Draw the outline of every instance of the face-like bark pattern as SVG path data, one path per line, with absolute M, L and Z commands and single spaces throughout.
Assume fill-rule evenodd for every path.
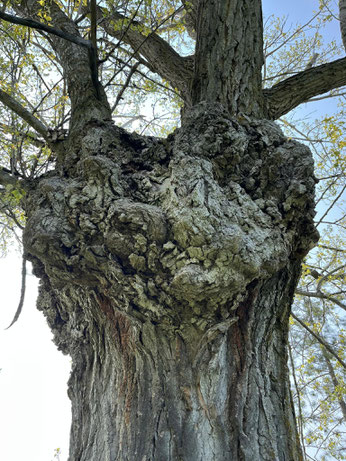
M 286 139 L 274 122 L 230 118 L 221 106 L 212 108 L 202 102 L 187 115 L 182 127 L 165 141 L 131 135 L 107 122 L 90 123 L 61 149 L 57 169 L 38 181 L 27 199 L 28 221 L 24 236 L 25 246 L 42 281 L 39 302 L 55 335 L 57 345 L 72 356 L 74 367 L 70 387 L 74 415 L 72 431 L 71 460 L 118 460 L 263 459 L 299 459 L 287 380 L 285 347 L 289 309 L 302 258 L 317 238 L 312 222 L 314 181 L 311 153 L 306 147 Z

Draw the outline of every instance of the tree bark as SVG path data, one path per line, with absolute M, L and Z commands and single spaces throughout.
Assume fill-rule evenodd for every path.
M 289 388 L 286 347 L 290 306 L 300 270 L 300 262 L 317 237 L 313 225 L 313 167 L 310 150 L 285 138 L 275 123 L 264 121 L 249 121 L 241 125 L 220 106 L 201 103 L 187 114 L 180 129 L 165 141 L 131 135 L 107 122 L 89 122 L 79 135 L 66 142 L 64 160 L 56 170 L 40 178 L 27 194 L 26 209 L 28 220 L 24 235 L 25 249 L 41 282 L 38 306 L 45 314 L 60 349 L 72 357 L 73 366 L 69 387 L 73 415 L 69 461 L 122 460 L 251 460 L 301 460 Z
M 23 237 L 26 257 L 32 261 L 35 273 L 41 280 L 38 304 L 52 329 L 57 347 L 72 357 L 72 372 L 68 387 L 73 410 L 69 461 L 164 461 L 168 460 L 297 461 L 301 456 L 289 387 L 286 346 L 290 308 L 302 260 L 319 237 L 313 225 L 315 180 L 310 149 L 286 138 L 274 123 L 265 119 L 269 99 L 276 108 L 282 89 L 263 95 L 261 88 L 262 44 L 261 1 L 195 0 L 189 17 L 198 30 L 194 70 L 184 68 L 184 60 L 158 37 L 152 36 L 142 48 L 143 55 L 153 62 L 163 49 L 177 62 L 157 65 L 158 72 L 177 84 L 193 106 L 187 105 L 181 128 L 164 140 L 131 134 L 113 125 L 104 92 L 96 86 L 87 50 L 62 38 L 50 37 L 53 47 L 62 64 L 69 91 L 72 110 L 69 136 L 50 144 L 57 158 L 55 169 L 26 183 L 25 210 L 28 219 Z M 54 28 L 79 37 L 78 27 L 52 2 L 48 2 Z M 38 2 L 27 0 L 18 10 L 35 18 Z M 45 131 L 29 113 L 26 119 L 44 135 Z M 130 30 L 127 38 L 136 46 L 140 34 Z M 0 181 L 11 182 L 3 170 Z
M 240 112 L 257 117 L 263 116 L 262 84 L 261 69 L 264 62 L 263 53 L 263 32 L 261 0 L 200 0 L 197 11 L 197 37 L 195 59 L 195 72 L 192 90 L 192 97 L 193 103 L 218 101 L 228 108 L 231 114 L 236 114 Z

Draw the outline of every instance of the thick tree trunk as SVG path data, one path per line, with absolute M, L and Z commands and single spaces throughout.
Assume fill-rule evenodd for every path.
M 180 129 L 165 141 L 131 135 L 107 122 L 89 122 L 81 132 L 62 144 L 56 170 L 39 179 L 27 196 L 28 221 L 24 235 L 25 248 L 41 281 L 38 305 L 47 317 L 59 348 L 72 356 L 73 368 L 69 386 L 73 415 L 69 461 L 124 460 L 301 460 L 289 388 L 286 351 L 289 312 L 301 260 L 316 239 L 312 218 L 314 182 L 311 154 L 307 148 L 285 138 L 273 122 L 242 120 L 242 125 L 219 106 L 201 103 L 188 113 Z

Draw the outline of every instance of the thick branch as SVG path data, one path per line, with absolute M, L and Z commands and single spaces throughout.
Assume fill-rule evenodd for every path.
M 346 57 L 338 60 L 309 69 L 299 73 L 275 85 L 270 89 L 263 91 L 265 97 L 267 109 L 267 114 L 268 118 L 275 120 L 301 104 L 308 101 L 313 97 L 319 95 L 336 88 L 346 85 Z
M 27 16 L 30 18 L 15 17 L 11 17 L 7 14 L 7 19 L 13 22 L 13 18 L 20 24 L 40 30 L 49 33 L 51 43 L 57 54 L 64 70 L 64 76 L 66 80 L 72 108 L 71 126 L 77 129 L 82 124 L 96 114 L 92 111 L 98 110 L 101 118 L 110 118 L 109 107 L 106 100 L 106 97 L 98 80 L 98 72 L 96 51 L 91 41 L 86 40 L 81 37 L 76 25 L 60 8 L 54 1 L 48 3 L 47 6 L 53 27 L 41 23 L 37 14 L 41 7 L 36 0 L 28 0 L 14 7 L 19 16 Z
M 182 57 L 163 39 L 158 35 L 152 32 L 147 36 L 139 32 L 140 24 L 136 21 L 132 21 L 131 27 L 126 27 L 125 34 L 123 28 L 114 27 L 114 20 L 120 23 L 127 24 L 128 19 L 119 13 L 115 12 L 110 15 L 106 14 L 100 23 L 100 25 L 108 34 L 129 44 L 133 49 L 144 57 L 150 65 L 150 69 L 169 82 L 174 89 L 178 89 L 185 102 L 189 105 L 191 101 L 190 92 L 190 83 L 192 78 L 193 60 L 191 57 Z M 98 12 L 100 18 L 103 17 L 103 11 L 99 7 Z M 135 29 L 138 25 L 138 30 Z
M 11 96 L 2 90 L 0 88 L 0 102 L 1 102 L 17 114 L 41 135 L 46 140 L 48 140 L 48 130 L 46 126 L 37 118 L 33 115 Z
M 91 41 L 83 39 L 81 36 L 75 35 L 69 33 L 42 23 L 32 19 L 26 18 L 22 18 L 4 13 L 0 11 L 0 18 L 8 22 L 21 25 L 38 30 L 43 31 L 63 39 L 80 46 L 87 48 L 91 73 L 91 78 L 97 94 L 98 98 L 100 97 L 100 91 L 99 86 L 97 62 L 96 35 L 96 27 L 92 28 L 93 35 L 92 33 Z

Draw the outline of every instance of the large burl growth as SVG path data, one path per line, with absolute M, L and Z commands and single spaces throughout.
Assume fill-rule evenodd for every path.
M 69 387 L 73 416 L 69 461 L 124 460 L 136 461 L 259 460 L 300 460 L 300 456 L 287 376 L 286 349 L 289 311 L 302 260 L 317 238 L 313 223 L 314 178 L 312 156 L 307 147 L 285 138 L 276 123 L 244 117 L 232 117 L 220 106 L 200 103 L 187 113 L 180 128 L 166 139 L 156 139 L 128 133 L 106 121 L 91 121 L 60 144 L 56 169 L 37 179 L 27 195 L 26 209 L 28 220 L 24 236 L 25 249 L 41 282 L 38 306 L 45 314 L 59 348 L 72 356 L 73 366 Z

